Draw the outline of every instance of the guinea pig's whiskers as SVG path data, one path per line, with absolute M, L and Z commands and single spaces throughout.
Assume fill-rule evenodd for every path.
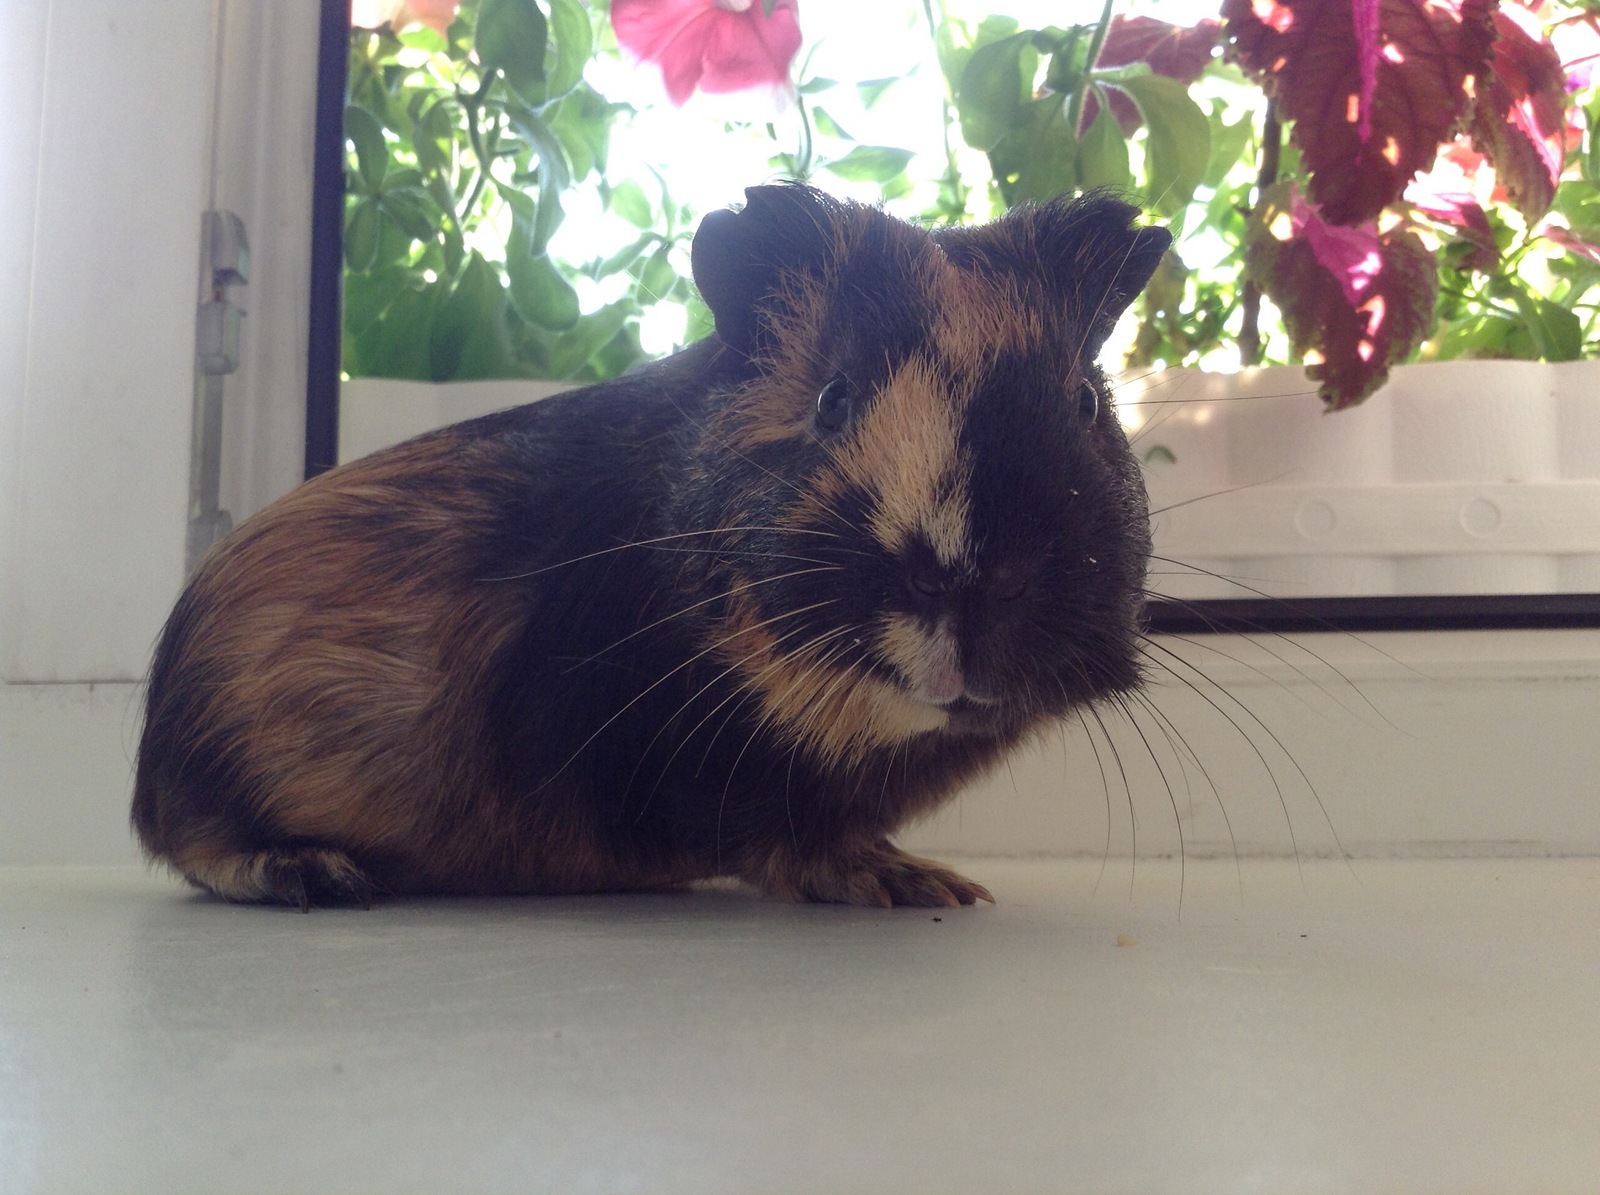
M 807 717 L 795 727 L 796 737 L 802 741 L 807 741 L 826 709 L 828 701 L 843 684 L 860 681 L 860 677 L 847 665 L 826 689 L 811 700 Z M 822 671 L 853 646 L 853 642 L 843 642 L 826 659 L 813 661 L 800 678 L 806 680 Z M 847 627 L 842 630 L 847 636 L 853 632 Z
M 699 698 L 755 657 L 786 639 L 803 632 L 806 628 L 799 627 L 774 638 L 769 644 L 763 644 L 754 651 L 729 665 L 688 696 L 671 715 L 663 720 L 661 726 L 642 752 L 627 786 L 630 790 L 643 763 L 667 729 Z M 635 819 L 636 823 L 642 819 L 668 770 L 684 747 L 710 718 L 735 698 L 746 700 L 760 693 L 754 682 L 780 664 L 779 660 L 757 673 L 756 677 L 748 681 L 737 682 L 732 692 L 702 717 L 688 733 L 680 735 L 677 747 L 660 768 L 657 784 L 643 803 Z M 806 608 L 787 613 L 740 630 L 720 642 L 725 644 L 756 627 L 761 627 L 832 603 L 831 599 Z M 714 745 L 717 735 L 713 735 L 706 752 Z M 737 712 L 737 705 L 728 720 Z M 717 733 L 727 725 L 726 721 Z
M 1132 727 L 1156 769 L 1169 800 L 1179 841 L 1180 871 L 1179 908 L 1180 915 L 1186 887 L 1187 842 L 1180 813 L 1172 783 L 1167 771 L 1124 694 L 1112 694 L 1108 700 L 1121 711 L 1128 725 Z
M 1301 782 L 1317 804 L 1341 857 L 1348 862 L 1349 858 L 1322 800 L 1308 776 L 1278 735 L 1243 701 L 1212 680 L 1183 657 L 1146 638 L 1145 647 L 1161 653 L 1160 659 L 1143 648 L 1140 653 L 1151 663 L 1188 689 L 1234 728 L 1256 757 L 1279 802 L 1298 868 L 1302 864 L 1298 841 L 1286 796 L 1275 769 L 1261 748 L 1252 730 L 1266 736 L 1299 776 Z M 1235 711 L 1246 720 L 1244 724 L 1230 711 Z
M 755 741 L 774 719 L 777 706 L 771 706 L 760 715 L 728 771 L 719 803 L 715 835 L 716 865 L 721 871 L 722 861 L 722 833 L 723 819 L 733 780 L 743 759 Z M 837 639 L 849 633 L 849 627 L 820 635 L 798 650 L 807 653 L 826 641 Z M 759 693 L 753 683 L 744 687 L 744 694 L 740 704 Z M 737 705 L 713 737 L 713 743 L 730 722 L 741 706 Z M 837 644 L 823 659 L 836 658 L 843 647 Z M 701 762 L 702 768 L 709 755 L 711 746 L 709 743 Z M 791 780 L 794 756 L 790 756 L 790 774 Z M 788 812 L 793 834 L 792 808 Z
M 835 640 L 848 632 L 848 628 L 840 628 L 818 635 L 792 652 L 781 656 L 748 678 L 741 679 L 732 693 L 716 705 L 692 727 L 668 761 L 669 765 L 677 754 L 713 716 L 737 696 L 741 702 L 761 695 L 760 682 L 770 674 L 790 665 L 794 657 L 810 651 L 821 644 Z M 707 743 L 697 770 L 703 770 L 716 741 L 740 708 L 736 705 Z M 763 722 L 771 711 L 763 715 Z
M 1352 716 L 1365 721 L 1365 714 L 1346 703 L 1337 692 L 1295 661 L 1290 654 L 1276 650 L 1267 640 L 1274 639 L 1309 656 L 1337 678 L 1389 729 L 1400 731 L 1348 676 L 1323 656 L 1291 637 L 1280 632 L 1257 628 L 1244 636 L 1249 643 L 1281 664 Z M 1223 659 L 1254 674 L 1263 681 L 1273 685 L 1307 709 L 1315 712 L 1315 707 L 1293 687 L 1238 654 L 1228 652 L 1208 641 L 1172 632 L 1161 632 L 1162 638 L 1185 644 Z M 1174 601 L 1176 605 L 1201 613 L 1190 603 Z
M 819 530 L 780 527 L 731 525 L 722 527 L 684 532 L 627 542 L 546 565 L 527 571 L 508 575 L 477 578 L 482 583 L 524 580 L 610 554 L 640 548 L 653 547 L 660 544 L 688 538 L 756 531 L 814 535 L 838 539 L 837 533 Z
M 675 675 L 751 631 L 764 628 L 774 623 L 832 604 L 832 598 L 792 611 L 788 611 L 746 627 L 742 627 L 717 640 L 673 667 L 633 697 L 596 728 L 562 764 L 551 773 L 539 787 L 541 791 L 569 768 L 598 737 L 636 704 Z M 725 670 L 695 694 L 697 696 L 713 683 L 746 661 L 742 660 Z M 754 658 L 762 648 L 744 659 Z M 670 723 L 670 718 L 663 725 Z
M 1095 758 L 1098 772 L 1101 778 L 1105 807 L 1105 839 L 1101 863 L 1091 895 L 1091 901 L 1097 895 L 1111 853 L 1112 814 L 1109 776 L 1097 742 L 1085 715 L 1086 707 L 1100 725 L 1102 736 L 1105 732 L 1097 711 L 1091 706 L 1076 706 L 1073 711 Z M 1066 724 L 1063 720 L 1058 726 L 1064 757 L 1070 750 Z M 1125 772 L 1122 777 L 1124 790 L 1131 796 Z
M 1231 855 L 1234 862 L 1239 893 L 1243 894 L 1242 867 L 1231 819 L 1221 790 L 1196 751 L 1166 713 L 1157 705 L 1149 694 L 1141 692 L 1134 697 L 1157 723 L 1183 770 L 1185 793 L 1193 817 L 1193 795 L 1184 761 L 1186 757 L 1199 772 L 1209 789 L 1223 820 L 1230 842 Z
M 758 683 L 767 673 L 784 665 L 784 659 L 779 659 L 745 680 L 736 681 L 732 692 L 710 708 L 702 718 L 691 727 L 689 732 L 678 737 L 678 745 L 662 764 L 655 785 L 638 809 L 638 813 L 634 820 L 636 825 L 642 819 L 661 786 L 678 755 L 694 738 L 706 723 L 714 718 L 718 711 L 730 703 L 734 705 L 706 743 L 706 748 L 696 769 L 696 775 L 704 770 L 717 741 L 747 703 L 763 695 Z M 666 720 L 653 738 L 640 755 L 640 763 L 634 766 L 634 776 L 629 776 L 629 790 L 638 776 L 638 770 L 668 726 L 702 694 L 706 693 L 721 680 L 737 670 L 757 652 L 729 666 L 689 696 L 672 716 Z M 728 800 L 728 793 L 733 782 L 734 774 L 738 773 L 739 763 L 757 735 L 770 720 L 773 710 L 769 709 L 757 720 L 757 724 L 728 771 L 728 778 L 723 786 L 722 803 L 717 809 L 717 860 L 718 870 L 722 865 L 722 814 Z M 848 629 L 840 629 L 833 632 L 825 632 L 802 646 L 799 651 L 808 651 L 819 643 L 839 637 L 844 633 L 848 633 Z M 779 643 L 790 635 L 795 635 L 799 630 L 792 631 L 776 639 L 773 643 Z
M 1306 617 L 1324 631 L 1341 635 L 1382 657 L 1388 662 L 1417 676 L 1416 670 L 1369 640 L 1345 630 L 1286 599 L 1251 585 L 1239 577 L 1220 573 L 1186 562 L 1166 557 L 1151 555 L 1151 560 L 1172 565 L 1185 571 L 1182 575 L 1201 575 L 1229 584 L 1251 595 L 1276 604 L 1298 615 Z M 1300 649 L 1333 671 L 1347 685 L 1359 693 L 1359 689 L 1329 662 L 1300 643 L 1274 631 L 1276 637 Z M 1197 614 L 1204 614 L 1199 608 L 1181 600 L 1147 592 L 1148 596 L 1182 606 Z M 1372 706 L 1374 712 L 1381 718 L 1381 714 Z M 1251 627 L 1258 632 L 1265 628 Z
M 801 569 L 754 580 L 719 592 L 640 627 L 589 656 L 574 662 L 565 671 L 569 673 L 594 662 L 633 639 L 650 631 L 705 607 L 757 588 L 798 577 L 840 570 L 838 565 L 827 565 L 823 567 Z

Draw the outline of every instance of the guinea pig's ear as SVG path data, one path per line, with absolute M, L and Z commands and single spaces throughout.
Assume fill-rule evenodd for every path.
M 1036 246 L 1056 285 L 1071 292 L 1074 311 L 1086 322 L 1085 339 L 1097 353 L 1118 319 L 1149 282 L 1173 239 L 1165 228 L 1134 226 L 1140 209 L 1109 196 L 1093 193 L 1077 200 L 1052 202 L 1034 210 Z
M 716 333 L 728 345 L 748 355 L 757 347 L 765 314 L 778 289 L 780 275 L 795 272 L 820 272 L 837 241 L 838 203 L 815 189 L 799 184 L 781 184 L 747 188 L 745 205 L 741 211 L 721 210 L 705 215 L 692 241 L 691 260 L 694 279 L 715 320 Z

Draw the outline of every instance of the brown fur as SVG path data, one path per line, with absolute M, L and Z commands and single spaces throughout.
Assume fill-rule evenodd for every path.
M 718 322 L 715 337 L 638 374 L 414 440 L 310 481 L 242 526 L 207 558 L 167 623 L 152 672 L 132 815 L 145 849 L 198 885 L 231 900 L 367 903 L 386 892 L 555 893 L 653 888 L 732 873 L 786 898 L 938 906 L 990 899 L 983 888 L 886 840 L 1048 721 L 1138 682 L 1134 641 L 1148 535 L 1136 464 L 1109 410 L 1079 415 L 1078 390 L 1105 387 L 1088 358 L 1165 247 L 1165 234 L 1129 228 L 1130 209 L 1102 199 L 1018 213 L 989 228 L 929 233 L 800 188 L 754 189 L 744 213 L 709 216 L 695 242 L 695 275 Z M 848 400 L 838 421 L 817 414 L 819 391 Z

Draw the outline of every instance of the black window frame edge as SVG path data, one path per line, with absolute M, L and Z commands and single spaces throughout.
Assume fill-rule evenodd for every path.
M 1390 630 L 1466 630 L 1600 628 L 1600 594 L 1534 594 L 1526 595 L 1431 595 L 1413 596 L 1207 599 L 1188 601 L 1155 597 L 1146 607 L 1147 630 L 1156 634 L 1354 632 Z M 348 83 L 350 0 L 320 0 L 320 13 L 312 209 L 311 281 L 305 465 L 307 479 L 337 463 L 342 322 L 342 236 L 344 197 L 344 117 Z
M 308 347 L 304 471 L 307 480 L 337 464 L 342 337 L 342 298 L 345 134 L 344 115 L 347 101 L 351 15 L 351 0 L 320 0 L 314 128 Z
M 1453 595 L 1216 599 L 1185 601 L 1153 597 L 1146 606 L 1147 630 L 1152 633 L 1281 633 L 1446 630 L 1565 629 L 1600 628 L 1600 594 Z

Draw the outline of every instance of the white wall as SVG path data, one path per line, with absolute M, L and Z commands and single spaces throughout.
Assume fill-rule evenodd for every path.
M 238 522 L 299 482 L 303 475 L 310 268 L 310 238 L 319 4 L 314 0 L 224 0 L 217 168 L 214 206 L 239 213 L 247 227 L 253 252 L 250 285 L 232 294 L 246 309 L 239 370 L 226 378 L 221 504 Z
M 296 481 L 302 443 L 311 136 L 317 5 L 309 0 L 273 5 L 244 0 L 8 0 L 0 9 L 0 33 L 14 61 L 0 76 L 7 121 L 19 140 L 0 187 L 0 678 L 11 684 L 135 680 L 144 673 L 150 645 L 183 578 L 200 219 L 211 198 L 245 215 L 254 251 L 252 285 L 238 293 L 248 310 L 241 372 L 229 378 L 224 504 L 246 514 Z M 214 177 L 210 138 L 214 68 L 223 77 Z
M 0 181 L 0 862 L 99 862 L 134 858 L 125 818 L 142 679 L 153 642 L 183 580 L 194 385 L 193 361 L 201 215 L 211 202 L 238 211 L 247 223 L 254 256 L 251 285 L 235 294 L 247 309 L 240 370 L 227 381 L 222 503 L 242 517 L 297 481 L 302 454 L 312 130 L 318 5 L 306 0 L 0 0 L 0 42 L 8 51 L 0 92 L 8 133 Z
M 211 67 L 211 0 L 9 0 L 4 37 L 16 59 L 38 64 L 20 109 L 37 150 L 31 205 L 25 180 L 8 178 L 0 234 L 11 242 L 5 256 L 24 267 L 0 279 L 0 324 L 10 329 L 0 402 L 6 412 L 5 611 L 0 626 L 0 678 L 13 683 L 135 678 L 142 674 L 149 645 L 182 577 L 188 466 L 198 221 L 205 194 L 206 97 Z

